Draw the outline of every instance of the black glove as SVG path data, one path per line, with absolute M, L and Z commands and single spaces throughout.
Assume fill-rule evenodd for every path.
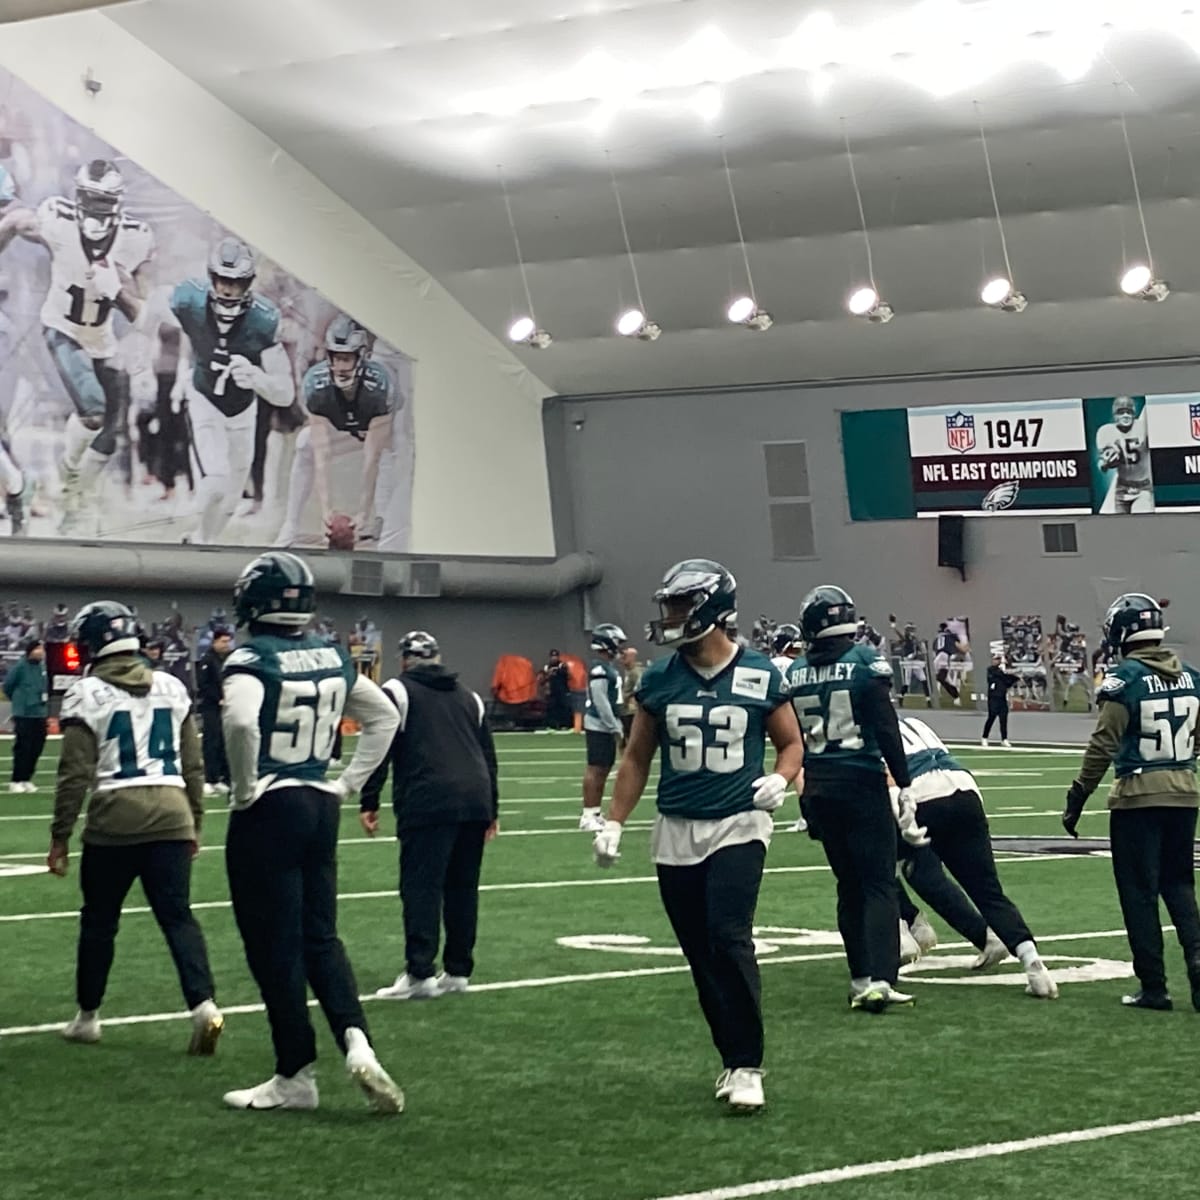
M 1067 833 L 1074 838 L 1078 837 L 1077 826 L 1088 798 L 1088 794 L 1079 780 L 1075 780 L 1071 784 L 1067 794 L 1065 806 L 1062 816 L 1062 824 Z

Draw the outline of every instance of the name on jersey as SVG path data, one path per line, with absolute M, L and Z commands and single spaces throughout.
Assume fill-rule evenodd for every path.
M 332 668 L 341 669 L 342 659 L 339 651 L 331 647 L 322 647 L 282 651 L 278 655 L 278 661 L 282 670 L 287 673 L 301 673 Z
M 1172 680 L 1156 675 L 1147 675 L 1143 677 L 1148 693 L 1165 693 L 1177 690 L 1184 690 L 1189 691 L 1194 690 L 1193 678 L 1188 672 L 1184 672 L 1176 679 Z
M 851 662 L 837 662 L 829 665 L 819 667 L 805 666 L 795 668 L 790 682 L 794 685 L 807 685 L 848 681 L 853 678 L 856 664 Z
M 1079 463 L 1073 459 L 1037 459 L 1021 461 L 993 461 L 973 462 L 969 460 L 938 461 L 922 464 L 922 478 L 925 483 L 970 482 L 1004 482 L 1010 480 L 1073 479 L 1079 477 Z

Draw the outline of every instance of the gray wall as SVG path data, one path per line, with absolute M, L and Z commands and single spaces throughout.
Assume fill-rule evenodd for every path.
M 1172 598 L 1171 635 L 1193 659 L 1200 658 L 1200 560 L 1194 552 L 1200 516 L 1189 514 L 1077 518 L 1079 556 L 1044 556 L 1039 517 L 998 517 L 967 520 L 967 581 L 937 565 L 937 521 L 849 522 L 841 453 L 839 413 L 843 410 L 1147 392 L 1200 391 L 1200 366 L 1175 364 L 1025 376 L 982 377 L 701 393 L 564 398 L 550 402 L 547 417 L 548 453 L 570 477 L 571 518 L 557 527 L 572 529 L 577 549 L 598 553 L 605 563 L 605 580 L 591 597 L 597 619 L 620 621 L 632 635 L 653 613 L 649 596 L 665 568 L 682 557 L 702 555 L 726 562 L 738 578 L 740 610 L 745 627 L 762 610 L 778 620 L 795 619 L 800 596 L 815 583 L 835 582 L 849 589 L 862 612 L 882 627 L 889 611 L 915 619 L 925 631 L 946 614 L 968 614 L 975 642 L 997 635 L 1000 615 L 1036 611 L 1051 620 L 1058 611 L 1081 623 L 1094 646 L 1097 622 L 1110 598 L 1129 586 Z M 812 561 L 772 561 L 762 442 L 807 440 L 817 555 Z M 904 451 L 880 445 L 880 456 Z

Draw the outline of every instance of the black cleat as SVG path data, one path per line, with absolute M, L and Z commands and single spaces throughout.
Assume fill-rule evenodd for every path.
M 1127 1007 L 1147 1009 L 1162 1011 L 1171 1011 L 1174 1006 L 1170 996 L 1165 992 L 1152 992 L 1144 990 L 1140 990 L 1134 994 L 1122 996 L 1121 1003 Z

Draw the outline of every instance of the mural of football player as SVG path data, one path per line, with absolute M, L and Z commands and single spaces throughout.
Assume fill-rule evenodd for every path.
M 50 196 L 35 211 L 20 206 L 0 218 L 0 252 L 17 236 L 44 246 L 50 255 L 50 284 L 40 312 L 45 342 L 74 409 L 67 420 L 61 469 L 63 485 L 61 535 L 79 534 L 96 516 L 93 502 L 100 476 L 116 451 L 128 408 L 129 376 L 119 364 L 114 314 L 119 311 L 131 322 L 137 320 L 143 301 L 143 272 L 154 251 L 154 236 L 149 226 L 124 212 L 125 181 L 113 162 L 96 158 L 80 167 L 75 177 L 74 198 Z
M 171 309 L 187 337 L 181 348 L 174 397 L 186 401 L 190 426 L 197 512 L 196 527 L 185 539 L 192 544 L 214 544 L 219 538 L 240 500 L 254 459 L 257 397 L 275 407 L 288 408 L 294 400 L 294 383 L 287 355 L 279 341 L 280 312 L 276 305 L 252 290 L 258 266 L 252 249 L 236 238 L 225 237 L 211 249 L 205 279 L 188 279 L 178 285 L 171 299 Z
M 1128 396 L 1117 396 L 1112 405 L 1112 423 L 1104 425 L 1097 434 L 1096 443 L 1101 470 L 1114 473 L 1099 511 L 1103 514 L 1149 513 L 1155 511 L 1155 505 L 1145 411 L 1139 413 L 1136 400 Z
M 387 537 L 383 515 L 390 510 L 388 498 L 395 485 L 394 470 L 386 470 L 381 480 L 380 465 L 384 455 L 393 449 L 394 416 L 399 407 L 397 389 L 387 369 L 371 357 L 371 336 L 348 316 L 340 315 L 329 324 L 324 340 L 325 358 L 309 368 L 303 380 L 303 399 L 309 418 L 297 441 L 292 465 L 285 520 L 274 545 L 281 547 L 294 545 L 298 539 L 301 515 L 314 486 L 323 526 L 327 528 L 336 510 L 331 479 L 331 465 L 335 459 L 361 455 L 361 487 L 355 501 L 353 521 L 357 541 L 383 542 Z

